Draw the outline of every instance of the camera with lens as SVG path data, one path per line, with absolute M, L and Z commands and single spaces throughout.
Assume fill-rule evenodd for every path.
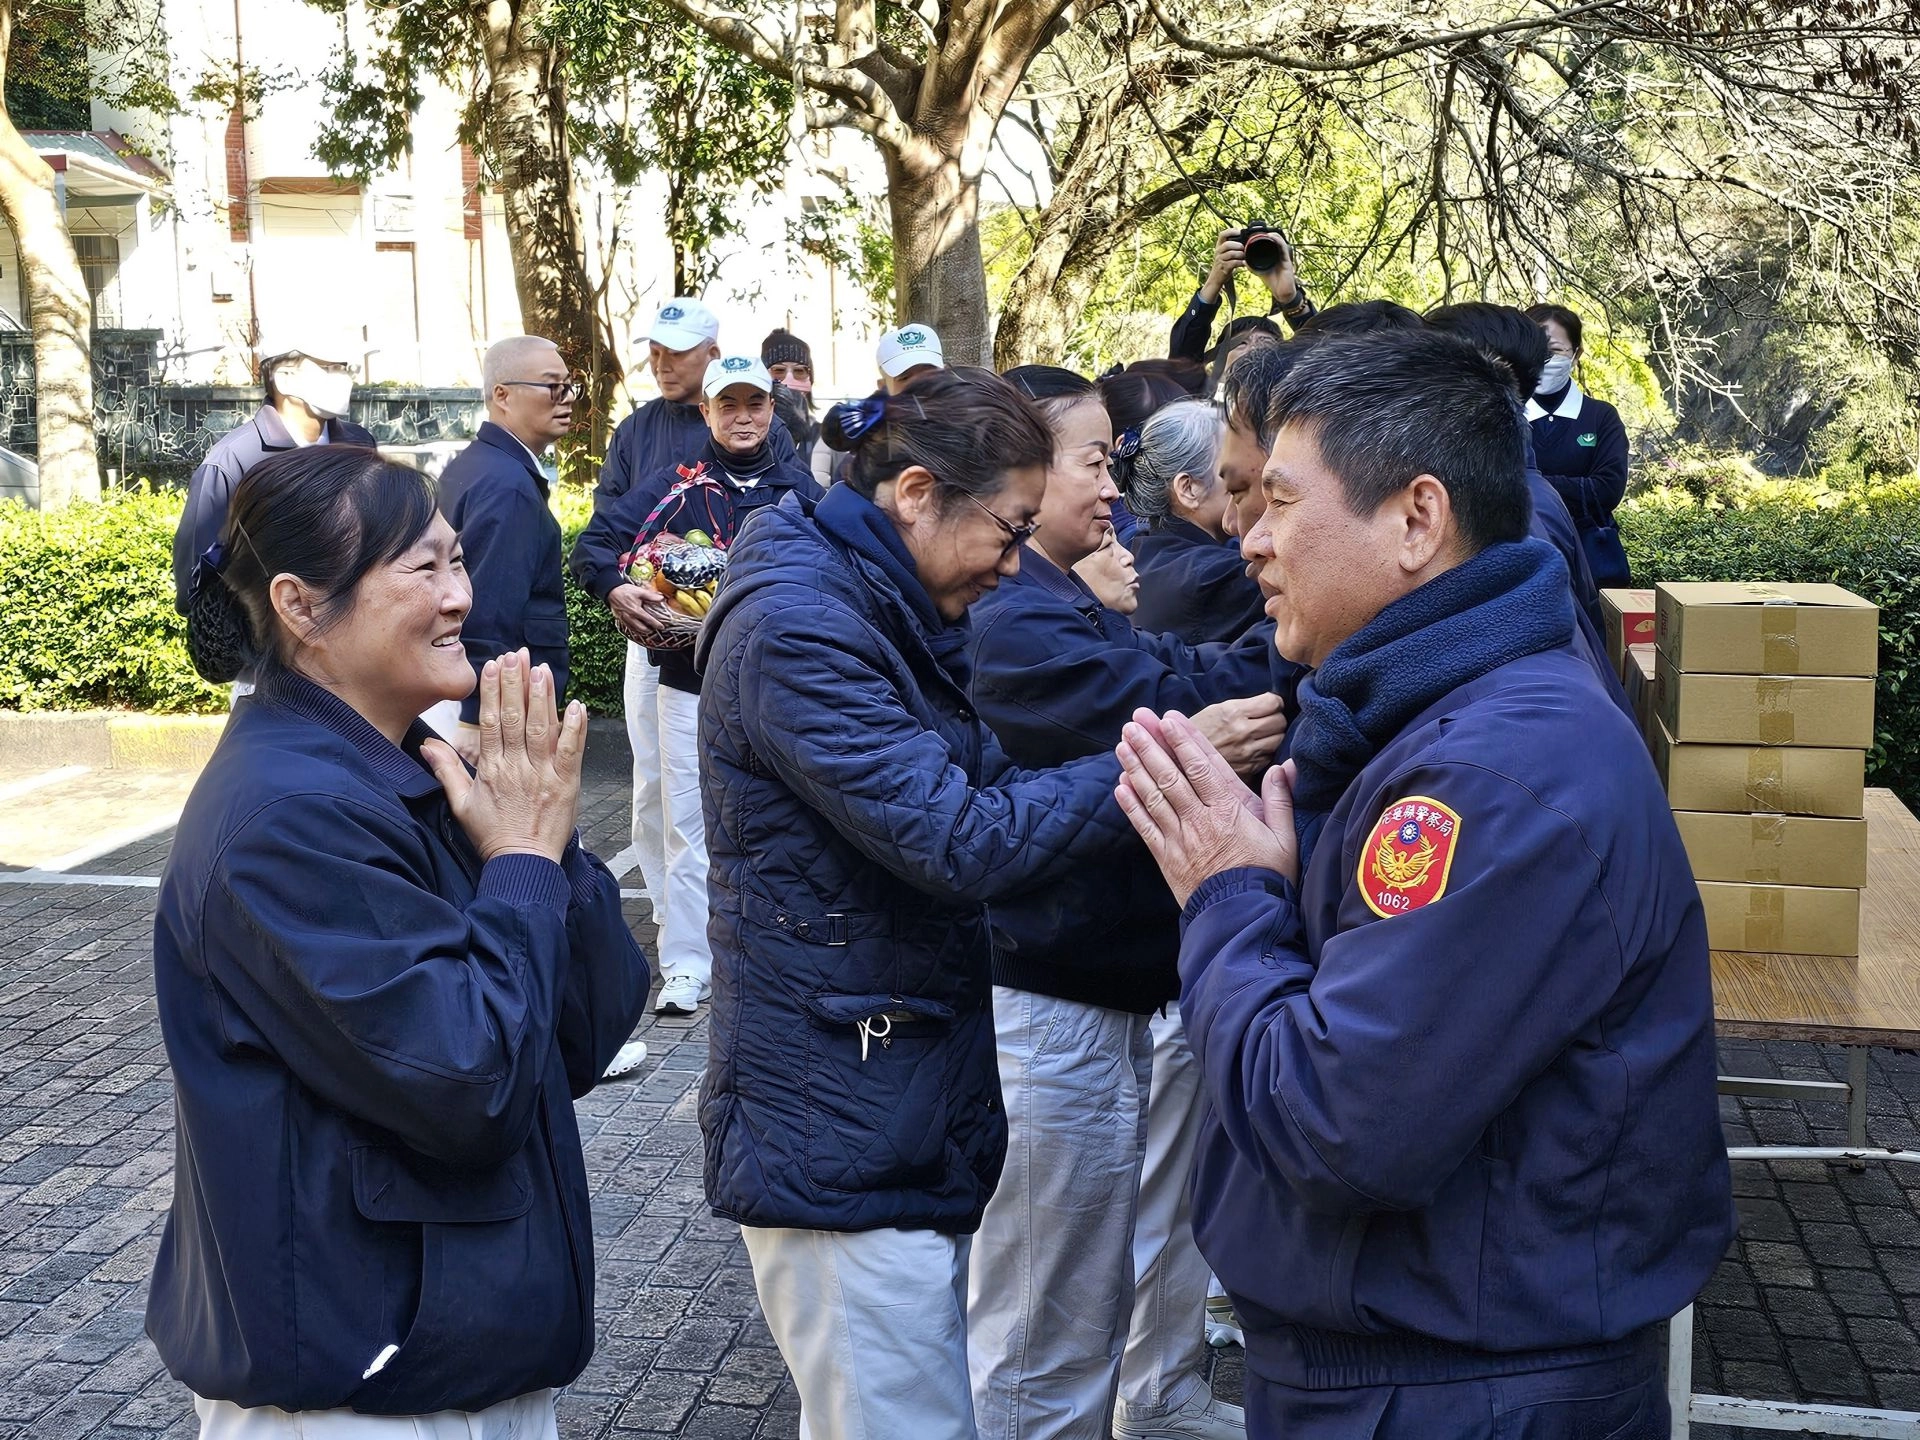
M 1243 245 L 1245 262 L 1249 269 L 1264 273 L 1277 269 L 1283 262 L 1286 253 L 1284 237 L 1279 229 L 1260 221 L 1249 221 L 1243 229 L 1229 236 Z

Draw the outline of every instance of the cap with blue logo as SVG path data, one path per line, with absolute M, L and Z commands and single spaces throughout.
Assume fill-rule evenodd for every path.
M 877 359 L 880 370 L 890 378 L 898 378 L 909 371 L 921 367 L 945 368 L 941 338 L 931 327 L 919 324 L 909 324 L 883 334 L 878 344 Z
M 763 393 L 771 393 L 773 382 L 769 370 L 756 356 L 728 355 L 710 362 L 703 376 L 702 392 L 710 400 L 729 387 L 741 384 L 749 385 Z
M 695 297 L 673 297 L 662 307 L 646 338 L 676 353 L 716 342 L 719 332 L 719 320 L 715 313 Z

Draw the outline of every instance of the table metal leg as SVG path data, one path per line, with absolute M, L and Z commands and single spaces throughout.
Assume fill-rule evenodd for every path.
M 1866 1123 L 1867 1124 L 1870 1050 L 1863 1046 L 1851 1046 L 1846 1049 L 1848 1064 L 1848 1113 L 1849 1143 L 1855 1150 L 1865 1150 L 1867 1142 Z M 1854 1172 L 1865 1171 L 1865 1158 L 1855 1158 L 1848 1163 Z
M 1670 1424 L 1670 1440 L 1688 1440 L 1691 1414 L 1694 1313 L 1691 1304 L 1670 1319 L 1667 1367 L 1667 1391 L 1671 1415 Z

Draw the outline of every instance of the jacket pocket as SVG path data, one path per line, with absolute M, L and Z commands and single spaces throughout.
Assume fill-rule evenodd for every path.
M 532 612 L 525 615 L 522 624 L 525 641 L 530 649 L 553 650 L 565 650 L 569 642 L 569 622 L 565 612 L 555 613 Z
M 901 995 L 824 993 L 806 996 L 808 1060 L 804 1070 L 809 1178 L 819 1186 L 856 1193 L 921 1186 L 939 1181 L 946 1167 L 952 1098 L 954 1008 L 938 1000 Z
M 445 1409 L 473 1409 L 548 1382 L 559 1355 L 569 1354 L 567 1334 L 578 1327 L 573 1277 L 552 1198 L 535 1214 L 536 1181 L 525 1149 L 497 1168 L 481 1171 L 446 1166 L 396 1147 L 360 1147 L 350 1155 L 354 1206 L 364 1220 L 418 1236 L 418 1276 L 393 1276 L 392 1283 L 414 1293 L 414 1308 L 404 1336 L 373 1337 L 364 1365 L 379 1366 L 350 1397 L 351 1408 L 370 1413 L 422 1413 Z M 391 1340 L 395 1348 L 381 1362 L 378 1342 Z

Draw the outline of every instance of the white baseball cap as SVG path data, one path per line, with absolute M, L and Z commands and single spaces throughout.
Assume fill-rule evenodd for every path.
M 313 360 L 357 365 L 377 348 L 368 344 L 365 339 L 343 327 L 331 326 L 323 321 L 309 319 L 289 322 L 262 328 L 255 354 L 264 361 L 296 353 Z
M 659 343 L 670 351 L 681 352 L 716 342 L 719 332 L 719 321 L 715 313 L 695 297 L 674 297 L 661 307 L 647 337 L 649 341 Z
M 923 366 L 944 368 L 944 356 L 940 337 L 930 326 L 909 324 L 887 332 L 880 339 L 877 351 L 878 366 L 889 378 L 897 378 L 912 369 Z
M 702 392 L 709 400 L 731 385 L 748 384 L 762 392 L 770 394 L 773 384 L 769 370 L 756 356 L 732 355 L 713 360 L 704 372 Z

